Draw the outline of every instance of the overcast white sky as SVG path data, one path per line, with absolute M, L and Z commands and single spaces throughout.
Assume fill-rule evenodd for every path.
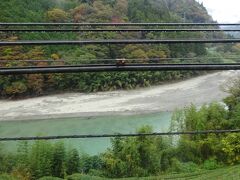
M 203 2 L 204 5 L 207 9 L 210 15 L 212 15 L 213 19 L 216 20 L 221 23 L 235 23 L 240 22 L 240 0 L 196 0 L 199 2 Z

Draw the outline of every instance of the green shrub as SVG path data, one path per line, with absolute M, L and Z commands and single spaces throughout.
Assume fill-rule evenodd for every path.
M 15 177 L 5 174 L 1 175 L 0 176 L 0 180 L 17 180 Z
M 217 161 L 213 159 L 209 159 L 209 160 L 204 161 L 203 168 L 207 170 L 213 170 L 218 168 L 219 166 L 217 163 Z
M 188 162 L 186 163 L 182 163 L 182 172 L 189 173 L 195 172 L 199 170 L 199 166 L 196 164 L 192 162 Z
M 198 165 L 192 162 L 183 163 L 178 160 L 179 159 L 173 158 L 171 162 L 171 170 L 172 172 L 183 173 L 192 173 L 197 171 L 200 170 Z
M 48 177 L 43 177 L 38 180 L 64 180 L 60 178 L 47 176 Z
M 80 174 L 74 174 L 72 175 L 67 177 L 67 180 L 103 180 L 103 178 L 97 177 L 96 176 L 92 176 Z M 104 180 L 105 179 L 107 178 L 104 178 Z

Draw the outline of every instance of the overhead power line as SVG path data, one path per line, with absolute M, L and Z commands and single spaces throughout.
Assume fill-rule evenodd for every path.
M 0 26 L 240 26 L 240 23 L 0 23 Z
M 46 69 L 53 68 L 69 68 L 74 67 L 72 68 L 77 67 L 85 67 L 83 68 L 88 67 L 104 67 L 108 66 L 109 67 L 116 66 L 116 64 L 81 64 L 77 65 L 62 65 L 46 66 L 24 66 L 8 67 L 0 67 L 0 70 L 7 69 L 7 70 L 10 69 L 34 69 L 43 68 L 41 69 L 46 68 Z M 129 64 L 129 66 L 136 65 L 134 64 Z
M 160 61 L 179 60 L 207 60 L 224 59 L 232 59 L 234 60 L 239 59 L 240 61 L 240 56 L 231 56 L 227 57 L 191 57 L 193 58 L 186 57 L 182 57 L 176 58 L 178 57 L 168 58 L 146 58 L 148 59 L 137 58 L 127 59 L 123 58 L 125 62 L 129 62 L 144 61 L 149 62 L 153 61 L 157 62 Z M 120 58 L 115 58 L 117 59 L 75 59 L 67 60 L 69 59 L 51 60 L 35 60 L 31 59 L 25 60 L 14 60 L 0 59 L 0 63 L 23 62 L 35 63 L 44 62 L 83 62 L 87 61 L 89 62 L 94 61 L 99 62 L 97 61 L 102 62 L 108 61 L 111 62 L 115 62 Z
M 110 65 L 92 65 L 70 66 L 59 66 L 37 67 L 25 67 L 17 68 L 19 67 L 11 68 L 0 68 L 0 75 L 11 75 L 28 74 L 49 73 L 67 73 L 88 72 L 105 72 L 138 71 L 184 71 L 182 70 L 188 71 L 192 70 L 201 71 L 225 70 L 240 70 L 240 64 L 236 63 L 231 63 L 227 64 L 225 63 L 223 64 L 140 64 L 126 65 L 120 66 L 114 65 L 108 64 Z
M 216 134 L 235 133 L 240 133 L 240 130 L 207 130 L 205 131 L 198 131 L 180 132 L 176 132 L 156 133 L 145 133 L 125 134 L 102 134 L 96 135 L 92 134 L 88 135 L 75 135 L 55 136 L 44 136 L 24 137 L 6 137 L 0 138 L 0 141 L 28 141 L 45 140 L 49 140 L 68 139 L 77 139 L 96 138 L 106 138 L 125 137 L 137 137 L 156 136 L 165 136 L 184 135 L 201 135 Z
M 0 69 L 21 69 L 23 68 L 28 69 L 45 68 L 58 68 L 62 67 L 66 68 L 73 67 L 107 67 L 105 66 L 112 67 L 127 67 L 144 66 L 158 66 L 162 65 L 163 66 L 180 65 L 184 66 L 185 65 L 236 65 L 234 66 L 240 65 L 240 63 L 221 63 L 223 64 L 215 63 L 180 63 L 182 64 L 176 63 L 130 63 L 119 65 L 111 63 L 112 64 L 87 64 L 69 65 L 61 65 L 43 66 L 26 66 L 8 67 L 0 67 Z
M 0 41 L 0 46 L 7 46 L 26 45 L 86 45 L 97 44 L 101 45 L 116 44 L 170 44 L 189 43 L 239 43 L 240 39 L 203 39 L 205 40 L 199 39 L 176 39 L 152 40 L 147 40 L 135 39 L 129 40 L 123 39 L 125 40 L 79 40 L 81 41 L 73 40 L 59 40 L 57 41 L 53 40 L 43 41 L 45 40 L 37 41 Z
M 16 33 L 23 32 L 239 32 L 240 30 L 240 29 L 0 29 L 0 32 L 18 32 Z

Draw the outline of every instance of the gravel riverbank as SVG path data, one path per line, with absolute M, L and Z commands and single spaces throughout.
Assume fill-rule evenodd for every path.
M 177 108 L 182 108 L 193 103 L 197 105 L 200 105 L 214 101 L 220 101 L 228 95 L 221 90 L 221 85 L 229 81 L 229 79 L 240 75 L 240 71 L 223 71 L 210 74 L 175 83 L 150 87 L 136 90 L 124 91 L 103 92 L 86 94 L 80 93 L 70 93 L 55 95 L 41 97 L 15 101 L 11 100 L 4 100 L 0 101 L 0 121 L 11 120 L 31 120 L 45 118 L 69 117 L 80 116 L 93 116 L 115 114 L 134 114 L 167 111 L 173 111 Z

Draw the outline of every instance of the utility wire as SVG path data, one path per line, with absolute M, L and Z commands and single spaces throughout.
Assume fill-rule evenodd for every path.
M 49 140 L 68 139 L 77 139 L 96 138 L 106 138 L 125 137 L 137 137 L 156 136 L 166 136 L 185 135 L 201 135 L 216 134 L 235 133 L 240 133 L 240 132 L 239 128 L 238 130 L 215 130 L 197 131 L 179 132 L 175 132 L 155 133 L 145 133 L 125 134 L 99 134 L 93 135 L 95 134 L 85 135 L 75 135 L 55 136 L 44 136 L 24 137 L 6 137 L 0 138 L 0 141 L 28 141 L 45 140 Z
M 240 29 L 0 29 L 0 32 L 39 32 L 239 32 L 240 30 Z
M 80 64 L 78 65 L 60 65 L 44 66 L 24 66 L 8 67 L 0 67 L 0 70 L 7 69 L 7 70 L 9 69 L 13 70 L 11 69 L 36 69 L 40 68 L 42 69 L 45 68 L 43 69 L 47 68 L 45 69 L 52 68 L 69 68 L 74 67 L 72 68 L 79 67 L 83 68 L 87 67 L 85 68 L 90 67 L 104 67 L 108 66 L 109 67 L 116 66 L 116 64 Z M 134 65 L 135 65 L 133 62 L 132 64 L 128 64 L 129 66 Z
M 81 41 L 73 40 L 62 40 L 56 41 L 52 40 L 44 41 L 45 40 L 37 41 L 0 41 L 0 46 L 7 46 L 26 45 L 86 45 L 97 44 L 101 45 L 118 44 L 167 44 L 192 43 L 239 43 L 240 39 L 204 39 L 206 40 L 198 39 L 187 39 L 189 40 L 183 39 L 176 39 L 152 40 L 147 40 L 135 39 L 129 40 L 123 39 L 125 40 L 79 40 Z
M 127 59 L 123 58 L 109 59 L 80 59 L 66 60 L 62 59 L 58 60 L 31 60 L 33 59 L 25 60 L 12 60 L 0 59 L 0 63 L 17 62 L 74 62 L 91 61 L 108 61 L 112 62 L 112 61 L 116 62 L 118 59 L 122 59 L 127 62 L 128 61 L 156 61 L 173 60 L 201 60 L 218 59 L 240 59 L 240 56 L 230 56 L 228 57 L 191 57 L 193 58 L 186 57 L 182 57 L 176 58 L 178 57 L 170 58 L 153 58 L 143 59 L 139 58 Z
M 63 65 L 58 65 L 44 66 L 46 65 L 40 66 L 25 66 L 7 67 L 0 67 L 0 70 L 7 69 L 7 70 L 18 69 L 20 70 L 24 68 L 25 69 L 37 69 L 41 68 L 44 69 L 51 68 L 49 69 L 56 68 L 78 68 L 76 67 L 85 68 L 90 67 L 94 68 L 101 67 L 127 67 L 146 66 L 152 66 L 150 67 L 157 66 L 164 66 L 162 67 L 169 66 L 181 65 L 183 66 L 194 65 L 198 66 L 199 65 L 203 66 L 206 65 L 232 65 L 236 66 L 240 65 L 240 63 L 221 63 L 223 64 L 215 63 L 177 63 L 139 63 L 132 63 L 122 64 L 118 64 L 114 63 L 116 64 L 87 64 Z
M 56 73 L 64 73 L 97 72 L 111 72 L 132 71 L 195 71 L 193 70 L 200 71 L 204 71 L 225 70 L 240 70 L 240 64 L 236 63 L 231 63 L 227 64 L 223 63 L 224 64 L 151 64 L 144 64 L 122 65 L 106 65 L 100 64 L 102 65 L 91 65 L 69 66 L 61 66 L 33 67 L 26 67 L 17 68 L 19 67 L 11 68 L 0 68 L 0 75 L 16 75 L 23 74 Z
M 0 26 L 240 26 L 240 23 L 0 23 Z

